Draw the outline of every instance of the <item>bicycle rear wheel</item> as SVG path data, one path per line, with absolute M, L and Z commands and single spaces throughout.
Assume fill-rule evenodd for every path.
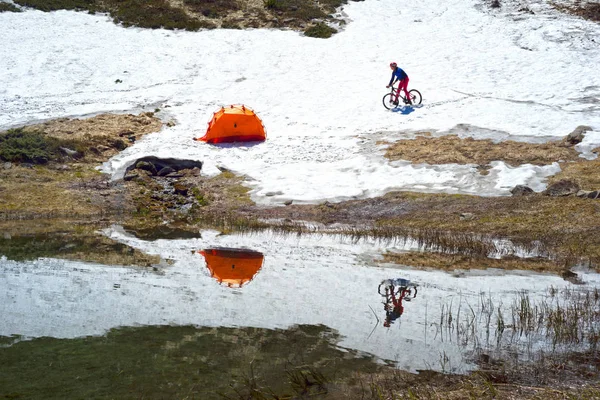
M 389 110 L 394 108 L 398 105 L 394 104 L 393 99 L 392 93 L 387 93 L 389 94 L 384 95 L 382 100 L 383 102 L 384 107 Z
M 421 94 L 418 90 L 414 89 L 411 89 L 409 92 L 410 99 L 413 105 L 417 105 L 421 104 L 422 100 L 422 98 Z

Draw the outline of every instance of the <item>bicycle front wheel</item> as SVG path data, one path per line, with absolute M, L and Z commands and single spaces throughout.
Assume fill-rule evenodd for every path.
M 410 99 L 413 105 L 417 105 L 421 104 L 422 100 L 422 98 L 421 94 L 418 90 L 414 89 L 411 89 L 409 92 Z
M 395 108 L 396 106 L 396 104 L 394 104 L 393 99 L 392 93 L 387 93 L 389 94 L 384 95 L 382 100 L 383 102 L 384 107 L 389 110 Z

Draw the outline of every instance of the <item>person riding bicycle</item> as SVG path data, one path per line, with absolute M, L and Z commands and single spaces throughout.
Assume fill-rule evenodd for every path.
M 397 81 L 399 81 L 398 94 L 401 88 L 404 92 L 407 104 L 412 104 L 409 93 L 407 88 L 409 80 L 408 76 L 404 70 L 399 67 L 396 62 L 391 62 L 390 67 L 392 70 L 392 75 L 389 84 L 385 87 L 388 88 L 391 86 Z M 398 105 L 398 99 L 397 97 L 393 104 Z

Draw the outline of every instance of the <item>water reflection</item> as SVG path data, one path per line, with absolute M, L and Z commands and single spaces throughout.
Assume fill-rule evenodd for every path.
M 252 280 L 262 267 L 264 257 L 261 252 L 246 249 L 226 248 L 207 248 L 198 252 L 205 257 L 206 265 L 210 272 L 212 277 L 220 283 L 230 287 L 240 287 Z
M 281 398 L 313 398 L 314 392 L 321 392 L 328 379 L 347 377 L 356 371 L 373 372 L 377 370 L 376 358 L 339 346 L 339 333 L 321 325 L 297 325 L 285 329 L 204 327 L 163 325 L 112 329 L 102 336 L 90 336 L 71 339 L 39 338 L 17 342 L 10 338 L 11 346 L 0 346 L 0 398 L 39 399 L 188 399 L 216 400 L 226 398 L 267 399 L 258 397 L 247 382 L 252 380 L 267 393 L 271 391 L 281 394 Z M 317 384 L 296 386 L 291 378 L 299 375 Z M 318 371 L 324 377 L 314 376 L 308 375 L 309 371 Z
M 268 233 L 245 235 L 225 235 L 218 231 L 204 230 L 200 238 L 171 240 L 145 240 L 114 227 L 103 232 L 114 245 L 103 249 L 118 249 L 115 243 L 161 261 L 148 268 L 45 258 L 17 261 L 0 258 L 0 336 L 12 336 L 71 338 L 104 334 L 111 329 L 124 326 L 183 325 L 210 327 L 258 327 L 266 329 L 286 329 L 297 324 L 326 326 L 340 335 L 340 346 L 371 354 L 378 358 L 393 361 L 399 368 L 411 371 L 426 368 L 458 373 L 476 368 L 473 356 L 484 352 L 488 354 L 533 354 L 539 351 L 572 351 L 584 343 L 568 341 L 599 330 L 598 318 L 600 275 L 581 272 L 584 285 L 572 285 L 560 277 L 525 272 L 477 271 L 454 274 L 405 268 L 381 263 L 380 255 L 392 248 L 387 242 L 345 240 L 328 235 L 279 236 Z M 566 324 L 556 325 L 549 331 L 547 321 L 559 311 L 567 313 L 559 321 L 573 321 L 568 330 L 578 332 L 577 336 L 564 337 Z M 382 326 L 382 302 L 388 317 L 389 327 Z M 243 290 L 229 290 L 230 285 L 243 285 Z M 402 251 L 402 243 L 393 248 Z
M 395 279 L 387 279 L 382 281 L 379 286 L 378 289 L 379 294 L 384 297 L 385 301 L 383 303 L 386 314 L 383 324 L 386 327 L 390 327 L 392 323 L 401 317 L 404 312 L 403 300 L 409 302 L 417 296 L 417 285 L 406 279 L 400 278 Z

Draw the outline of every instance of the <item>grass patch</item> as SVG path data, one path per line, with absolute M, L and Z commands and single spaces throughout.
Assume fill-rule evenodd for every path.
M 332 14 L 336 8 L 348 2 L 344 0 L 266 0 L 256 3 L 249 0 L 185 0 L 178 2 L 166 0 L 16 0 L 19 4 L 45 11 L 52 11 L 61 9 L 76 10 L 87 10 L 92 13 L 100 12 L 109 13 L 115 22 L 127 27 L 134 26 L 145 28 L 183 29 L 193 31 L 218 28 L 233 29 L 269 27 L 303 29 L 308 22 L 315 20 L 333 20 Z M 329 37 L 328 29 L 319 28 L 309 31 L 309 35 L 314 34 L 318 37 Z
M 91 10 L 89 11 L 97 10 L 97 0 L 15 0 L 14 2 L 22 6 L 29 7 L 48 12 L 48 11 L 65 10 Z
M 406 160 L 414 163 L 441 164 L 455 163 L 460 164 L 477 164 L 483 166 L 493 161 L 503 161 L 509 165 L 516 166 L 529 163 L 536 165 L 547 165 L 560 160 L 567 161 L 576 161 L 581 160 L 578 152 L 571 147 L 567 147 L 561 142 L 551 142 L 539 144 L 511 141 L 506 141 L 495 143 L 491 139 L 481 140 L 470 138 L 459 138 L 456 134 L 439 137 L 431 137 L 419 136 L 411 140 L 400 140 L 389 145 L 384 156 L 390 160 Z
M 102 263 L 108 265 L 129 265 L 148 266 L 160 262 L 160 257 L 145 254 L 129 246 L 116 242 L 96 232 L 102 225 L 88 224 L 77 221 L 71 221 L 71 223 L 58 229 L 54 224 L 50 224 L 43 229 L 47 232 L 19 233 L 19 224 L 13 225 L 12 229 L 4 224 L 3 231 L 7 233 L 14 230 L 12 234 L 0 236 L 0 254 L 11 260 L 20 261 L 33 260 L 44 257 Z M 41 221 L 35 225 L 42 225 Z
M 430 268 L 450 271 L 458 269 L 468 270 L 473 269 L 488 269 L 525 270 L 552 272 L 562 272 L 563 266 L 555 262 L 546 258 L 537 257 L 529 258 L 521 258 L 510 255 L 497 259 L 483 256 L 479 257 L 474 257 L 463 254 L 453 254 L 429 252 L 419 252 L 389 253 L 384 253 L 383 262 L 388 263 L 392 263 L 420 268 Z
M 23 10 L 21 10 L 17 7 L 14 5 L 10 3 L 0 3 L 0 13 L 5 12 L 20 12 Z
M 305 36 L 317 38 L 330 38 L 333 34 L 337 33 L 337 29 L 333 28 L 322 22 L 320 22 L 312 26 L 311 26 L 304 31 Z
M 203 15 L 205 17 L 214 19 L 217 18 L 222 18 L 228 16 L 230 13 L 242 9 L 236 0 L 184 0 L 184 4 L 192 10 Z
M 12 129 L 4 133 L 0 133 L 0 160 L 12 162 L 23 162 L 37 164 L 45 164 L 51 161 L 63 161 L 68 155 L 63 149 L 69 149 L 79 154 L 78 158 L 83 156 L 84 148 L 81 143 L 74 141 L 61 140 L 53 137 L 49 137 L 38 131 L 27 132 L 21 128 L 16 129 Z
M 59 398 L 104 399 L 127 398 L 185 398 L 208 399 L 267 398 L 268 393 L 279 393 L 282 399 L 328 392 L 325 376 L 340 378 L 349 376 L 355 371 L 376 372 L 379 368 L 372 357 L 336 347 L 339 335 L 325 326 L 300 325 L 289 329 L 172 327 L 164 326 L 113 329 L 106 336 L 69 339 L 40 338 L 16 343 L 6 348 L 0 347 L 0 360 L 3 372 L 0 376 L 0 397 L 36 399 Z M 255 397 L 259 393 L 266 397 Z
M 119 1 L 111 0 L 106 2 L 108 10 L 116 23 L 120 23 L 127 27 L 132 26 L 155 29 L 157 28 L 172 29 L 183 29 L 191 31 L 195 31 L 205 27 L 200 21 L 189 16 L 185 11 L 180 8 L 172 7 L 168 1 L 164 0 L 155 0 L 151 1 L 141 0 L 133 0 Z
M 550 184 L 563 180 L 569 180 L 578 184 L 582 190 L 600 190 L 600 162 L 599 158 L 594 160 L 581 160 L 577 162 L 569 162 L 561 164 L 561 171 L 557 174 L 548 178 Z

